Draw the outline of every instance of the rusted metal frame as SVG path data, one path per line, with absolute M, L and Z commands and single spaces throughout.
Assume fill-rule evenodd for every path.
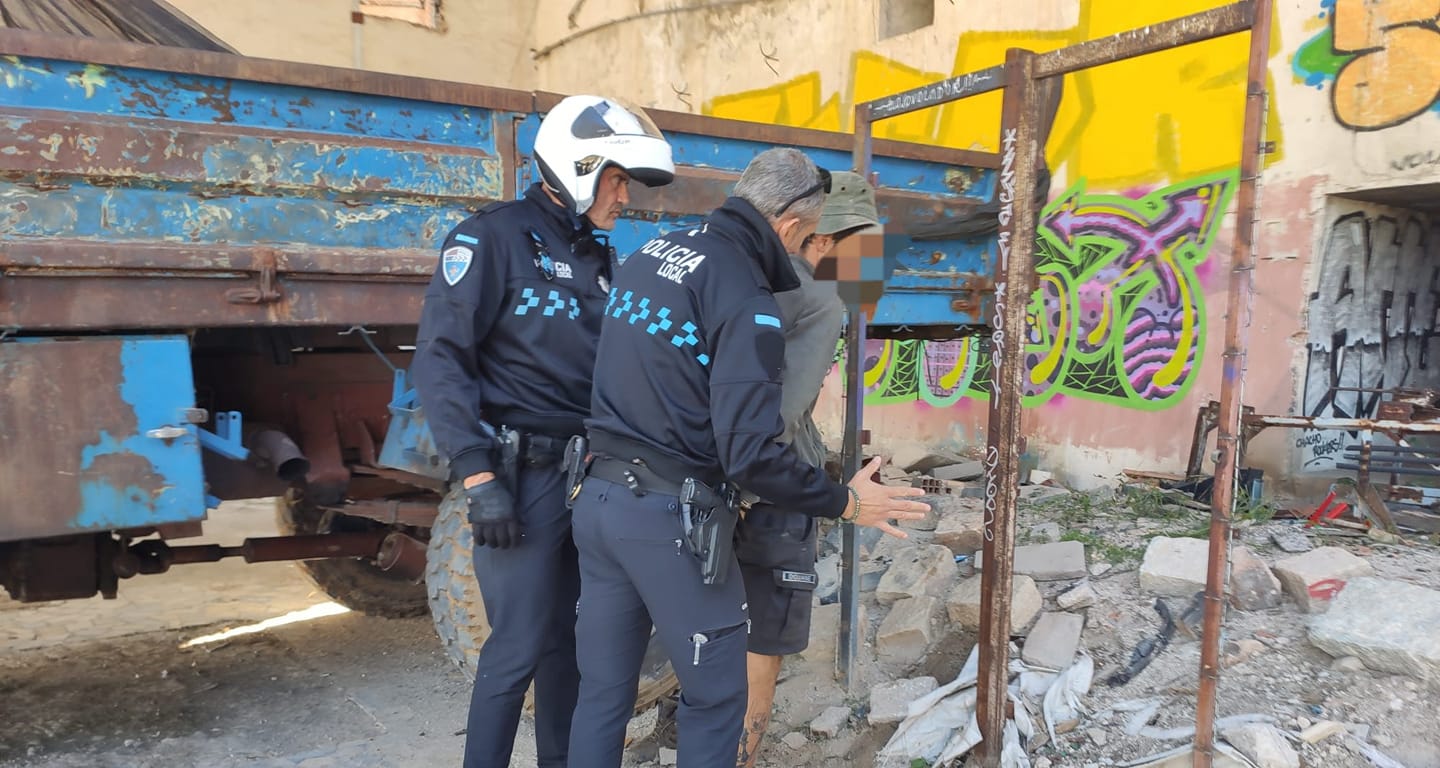
M 1019 479 L 1026 312 L 1033 278 L 1037 215 L 1034 205 L 1034 190 L 1040 157 L 1041 99 L 1035 73 L 1036 54 L 1023 48 L 1008 50 L 1000 137 L 1002 162 L 998 191 L 999 211 L 998 258 L 991 340 L 992 380 L 987 428 L 985 510 L 981 588 L 977 717 L 982 737 L 979 749 L 980 765 L 990 768 L 999 765 L 1008 696 L 1009 642 L 1011 622 L 1015 518 Z
M 73 61 L 283 85 L 435 102 L 524 114 L 546 110 L 564 96 L 547 92 L 535 92 L 268 59 L 0 28 L 0 54 Z M 660 110 L 647 110 L 661 130 L 844 151 L 850 148 L 848 137 L 842 133 L 785 127 Z M 999 164 L 996 154 L 934 147 L 911 142 L 883 141 L 876 143 L 876 151 L 884 156 L 994 169 Z
M 85 113 L 82 122 L 77 122 L 78 113 L 56 110 L 9 107 L 0 109 L 0 121 L 14 120 L 25 123 L 29 134 L 44 139 L 27 145 L 12 137 L 18 153 L 0 156 L 0 165 L 5 171 L 41 174 L 50 182 L 70 177 L 138 182 L 150 187 L 165 182 L 231 189 L 238 195 L 280 190 L 291 196 L 330 196 L 360 202 L 368 198 L 446 201 L 455 197 L 392 189 L 377 184 L 353 191 L 313 183 L 241 182 L 214 185 L 200 156 L 230 139 L 256 139 L 284 145 L 389 150 L 399 153 L 462 157 L 498 162 L 502 159 L 482 148 L 391 139 L 223 124 L 212 125 L 157 118 L 121 118 Z M 148 148 L 161 159 L 138 161 L 130 158 L 145 155 Z M 364 177 L 370 183 L 383 181 L 373 177 Z
M 0 268 L 29 269 L 40 273 L 53 271 L 80 274 L 114 269 L 129 274 L 150 270 L 160 273 L 209 273 L 217 276 L 239 274 L 257 271 L 266 251 L 275 253 L 277 270 L 288 275 L 309 274 L 320 276 L 350 277 L 372 275 L 397 278 L 409 276 L 427 278 L 433 273 L 435 260 L 429 252 L 421 249 L 313 248 L 299 245 L 288 250 L 271 245 L 237 246 L 221 244 L 194 245 L 160 242 L 130 241 L 113 242 L 90 240 L 49 238 L 42 240 L 8 240 L 0 250 Z
M 117 279 L 99 275 L 46 278 L 32 275 L 21 278 L 6 275 L 0 282 L 0 328 L 13 327 L 29 331 L 51 331 L 95 329 L 185 329 L 243 327 L 365 325 L 369 327 L 417 324 L 424 294 L 411 279 L 390 278 L 334 280 L 281 280 L 281 299 L 267 304 L 230 304 L 224 294 L 239 282 L 234 280 L 179 280 L 163 277 Z
M 999 90 L 1006 85 L 1004 65 L 997 65 L 984 69 L 959 75 L 928 85 L 922 86 L 867 102 L 873 120 L 887 119 L 942 105 L 966 98 Z
M 852 286 L 854 293 L 847 300 L 847 320 L 845 336 L 845 413 L 842 443 L 842 472 L 847 479 L 855 476 L 861 469 L 864 432 L 863 427 L 865 312 L 861 306 L 858 286 Z M 859 603 L 860 597 L 859 542 L 855 525 L 843 525 L 842 533 L 840 600 L 841 608 L 840 630 L 836 658 L 837 672 L 842 686 L 849 692 L 855 680 L 855 667 L 859 644 Z M 872 178 L 873 139 L 869 109 L 867 105 L 856 105 L 852 153 L 853 170 L 867 180 Z
M 1193 755 L 1194 768 L 1211 768 L 1214 759 L 1217 695 L 1221 661 L 1221 639 L 1232 515 L 1238 481 L 1244 429 L 1243 389 L 1250 321 L 1254 300 L 1255 241 L 1258 187 L 1267 104 L 1266 90 L 1272 18 L 1272 0 L 1256 0 L 1249 6 L 1250 40 L 1236 216 L 1236 237 L 1227 296 L 1226 329 L 1217 436 L 1218 459 L 1212 496 L 1208 562 L 1202 626 L 1202 642 Z
M 1255 0 L 1243 0 L 1229 5 L 1079 43 L 1039 55 L 1036 64 L 1036 76 L 1042 78 L 1054 77 L 1105 64 L 1114 63 L 1245 31 L 1250 28 L 1256 4 Z

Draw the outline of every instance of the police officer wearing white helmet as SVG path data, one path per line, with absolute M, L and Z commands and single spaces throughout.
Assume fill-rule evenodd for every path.
M 413 366 L 416 388 L 438 448 L 448 460 L 453 482 L 461 488 L 446 503 L 465 503 L 474 541 L 474 565 L 491 631 L 480 652 L 469 715 L 464 767 L 503 768 L 509 764 L 526 690 L 534 682 L 537 751 L 539 768 L 565 767 L 578 686 L 575 627 L 580 580 L 564 486 L 564 450 L 590 413 L 592 372 L 602 316 L 617 263 L 614 250 L 597 230 L 611 230 L 629 200 L 627 186 L 632 179 L 650 186 L 669 184 L 674 174 L 671 146 L 642 111 L 606 97 L 583 95 L 563 99 L 542 119 L 533 152 L 543 180 L 530 187 L 521 199 L 491 204 L 455 227 L 443 241 L 439 266 L 425 296 Z

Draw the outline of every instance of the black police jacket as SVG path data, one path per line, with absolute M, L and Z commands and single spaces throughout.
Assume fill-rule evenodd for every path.
M 457 225 L 444 240 L 440 264 L 425 294 L 412 368 L 415 387 L 438 448 L 450 459 L 452 476 L 458 479 L 496 468 L 496 440 L 487 428 L 503 426 L 560 437 L 581 433 L 590 406 L 592 374 L 601 319 L 615 265 L 615 253 L 583 218 L 552 202 L 537 183 L 519 200 L 494 203 Z
M 848 490 L 828 479 L 822 469 L 803 462 L 792 447 L 782 445 L 781 382 L 785 345 L 780 312 L 773 293 L 797 288 L 800 284 L 783 244 L 768 222 L 750 203 L 733 196 L 694 229 L 669 232 L 649 241 L 625 261 L 617 272 L 601 330 L 590 418 L 585 421 L 593 451 L 622 459 L 643 458 L 674 483 L 682 480 L 678 472 L 709 483 L 724 477 L 780 507 L 811 516 L 838 517 L 848 504 Z

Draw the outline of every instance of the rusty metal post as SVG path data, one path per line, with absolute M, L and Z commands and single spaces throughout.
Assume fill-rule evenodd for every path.
M 1034 74 L 1035 54 L 1022 48 L 1007 51 L 1001 132 L 1001 165 L 997 195 L 1000 208 L 993 325 L 986 472 L 985 519 L 981 581 L 978 700 L 977 717 L 982 739 L 978 749 L 982 767 L 993 768 L 999 764 L 1006 714 L 1012 596 L 1015 516 L 1020 460 L 1021 419 L 1026 311 L 1034 268 L 1033 259 L 1037 225 L 1034 196 L 1035 177 L 1039 153 L 1040 106 Z
M 847 479 L 860 471 L 862 461 L 865 319 L 857 284 L 853 301 L 847 301 L 847 322 L 845 340 L 845 408 L 842 447 L 842 471 Z M 854 669 L 859 646 L 859 604 L 860 600 L 859 543 L 855 525 L 843 525 L 842 532 L 841 574 L 840 594 L 841 616 L 836 658 L 837 673 L 842 686 L 850 693 L 854 680 Z M 862 103 L 856 106 L 852 163 L 856 173 L 868 179 L 870 175 L 872 144 L 870 105 Z
M 1254 239 L 1258 184 L 1267 101 L 1266 89 L 1271 32 L 1272 0 L 1255 0 L 1250 42 L 1246 100 L 1237 198 L 1236 241 L 1228 290 L 1225 343 L 1217 437 L 1218 457 L 1212 499 L 1208 568 L 1203 617 L 1201 657 L 1193 764 L 1197 768 L 1211 768 L 1214 756 L 1214 728 L 1220 661 L 1220 644 L 1227 574 L 1231 517 L 1237 484 L 1243 425 L 1243 386 L 1254 285 L 1255 251 Z

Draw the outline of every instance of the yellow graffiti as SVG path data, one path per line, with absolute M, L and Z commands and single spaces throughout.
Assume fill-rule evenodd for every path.
M 1334 50 L 1341 54 L 1360 53 L 1339 69 L 1334 87 L 1334 108 L 1337 119 L 1344 125 L 1361 130 L 1373 130 L 1400 124 L 1431 108 L 1440 96 L 1440 33 L 1433 24 L 1440 18 L 1440 0 L 1337 0 L 1333 18 Z
M 1046 152 L 1052 170 L 1066 165 L 1069 178 L 1086 178 L 1093 189 L 1186 178 L 1234 168 L 1240 156 L 1248 39 L 1240 34 L 1088 70 L 1066 78 L 1064 94 Z M 826 95 L 816 72 L 771 87 L 717 97 L 703 106 L 707 115 L 836 131 L 850 128 L 853 104 L 944 79 L 947 75 L 926 71 L 861 50 L 853 52 L 849 92 Z M 1020 47 L 1042 52 L 1213 8 L 1216 0 L 1172 0 L 1162 3 L 1127 0 L 1082 0 L 1078 25 L 1067 30 L 964 33 L 960 35 L 951 72 L 958 75 L 1003 62 L 1007 48 Z M 954 148 L 996 150 L 1002 95 L 997 92 L 875 124 L 875 137 L 937 144 Z M 1266 137 L 1276 142 L 1276 151 L 1266 156 L 1267 165 L 1283 157 L 1278 115 L 1271 109 Z M 1278 24 L 1271 50 L 1280 51 Z

